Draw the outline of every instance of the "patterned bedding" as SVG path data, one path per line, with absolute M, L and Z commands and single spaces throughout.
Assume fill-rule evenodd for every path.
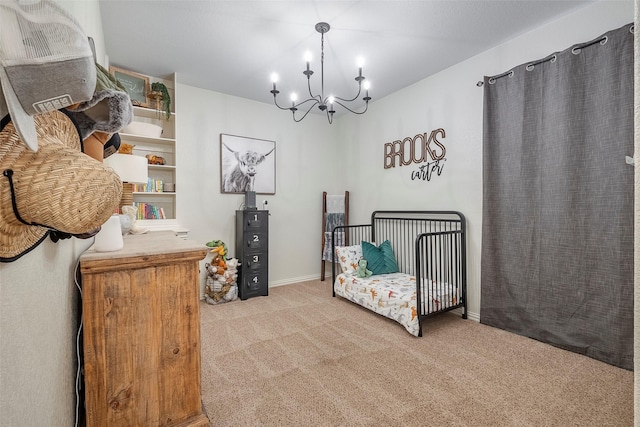
M 359 278 L 354 274 L 341 273 L 336 278 L 334 289 L 336 294 L 386 317 L 396 321 L 405 327 L 408 332 L 415 336 L 419 336 L 420 326 L 420 320 L 418 314 L 416 300 L 416 277 L 405 273 L 396 273 L 376 275 L 364 278 Z M 440 309 L 457 303 L 457 293 L 450 285 L 428 281 L 428 293 L 426 313 L 436 312 Z M 423 298 L 427 295 L 423 292 Z

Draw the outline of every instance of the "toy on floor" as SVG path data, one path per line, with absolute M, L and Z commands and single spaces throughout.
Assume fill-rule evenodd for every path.
M 226 260 L 226 256 L 228 252 L 226 245 L 223 241 L 219 240 L 212 240 L 214 241 L 207 242 L 206 245 L 207 247 L 211 248 L 210 251 L 212 253 L 216 253 L 216 252 L 220 255 L 223 260 Z
M 213 256 L 210 262 L 205 264 L 207 275 L 205 287 L 205 301 L 210 304 L 217 304 L 235 300 L 238 296 L 237 281 L 237 274 L 238 260 L 234 258 L 226 259 L 227 251 L 226 245 L 221 240 L 215 240 L 206 244 Z

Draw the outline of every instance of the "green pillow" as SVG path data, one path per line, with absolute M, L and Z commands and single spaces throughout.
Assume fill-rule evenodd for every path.
M 362 241 L 363 258 L 367 260 L 367 268 L 373 272 L 373 275 L 392 273 L 400 272 L 397 264 L 393 250 L 389 241 L 385 240 L 378 248 L 374 244 L 364 241 Z

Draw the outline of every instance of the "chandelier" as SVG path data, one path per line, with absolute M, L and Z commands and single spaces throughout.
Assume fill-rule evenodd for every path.
M 325 97 L 324 86 L 324 34 L 330 30 L 330 25 L 325 22 L 320 22 L 315 25 L 315 30 L 321 34 L 321 62 L 320 77 L 321 85 L 319 94 L 314 95 L 311 89 L 310 79 L 314 72 L 310 68 L 309 63 L 311 59 L 309 52 L 305 55 L 306 69 L 303 73 L 307 79 L 309 98 L 297 103 L 297 95 L 292 92 L 291 99 L 291 107 L 281 107 L 277 101 L 277 96 L 280 92 L 276 88 L 278 77 L 275 73 L 271 75 L 273 86 L 272 92 L 274 99 L 274 103 L 279 109 L 292 111 L 294 122 L 301 122 L 316 105 L 320 111 L 325 112 L 329 122 L 331 125 L 335 111 L 334 108 L 336 104 L 355 114 L 364 114 L 368 108 L 368 103 L 371 98 L 368 93 L 369 87 L 369 83 L 362 74 L 362 69 L 363 63 L 359 60 L 358 69 L 359 67 L 358 75 L 355 79 L 358 86 L 357 94 L 352 99 L 347 99 L 331 95 Z M 361 99 L 365 101 L 364 111 L 356 111 L 344 104 L 356 101 L 360 96 L 364 87 L 365 92 L 365 96 Z M 300 106 L 307 110 L 301 117 L 297 118 L 296 113 Z

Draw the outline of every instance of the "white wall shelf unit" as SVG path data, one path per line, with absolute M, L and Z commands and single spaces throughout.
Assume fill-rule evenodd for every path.
M 127 133 L 120 133 L 122 142 L 133 145 L 133 154 L 141 156 L 153 155 L 164 158 L 165 165 L 149 164 L 148 171 L 149 181 L 147 187 L 143 192 L 141 187 L 134 187 L 133 197 L 134 203 L 142 212 L 146 212 L 145 219 L 139 219 L 138 223 L 144 227 L 155 230 L 168 229 L 172 230 L 179 228 L 176 210 L 176 201 L 178 186 L 176 182 L 176 154 L 177 142 L 176 138 L 175 85 L 175 74 L 163 77 L 148 76 L 150 85 L 155 82 L 163 82 L 167 88 L 171 99 L 171 115 L 167 118 L 166 113 L 161 106 L 157 106 L 154 99 L 148 98 L 149 107 L 133 106 L 133 120 L 137 122 L 150 123 L 162 127 L 162 134 L 158 137 L 152 137 Z M 165 183 L 171 183 L 176 191 L 164 191 Z M 164 218 L 160 217 L 160 212 L 164 213 Z

